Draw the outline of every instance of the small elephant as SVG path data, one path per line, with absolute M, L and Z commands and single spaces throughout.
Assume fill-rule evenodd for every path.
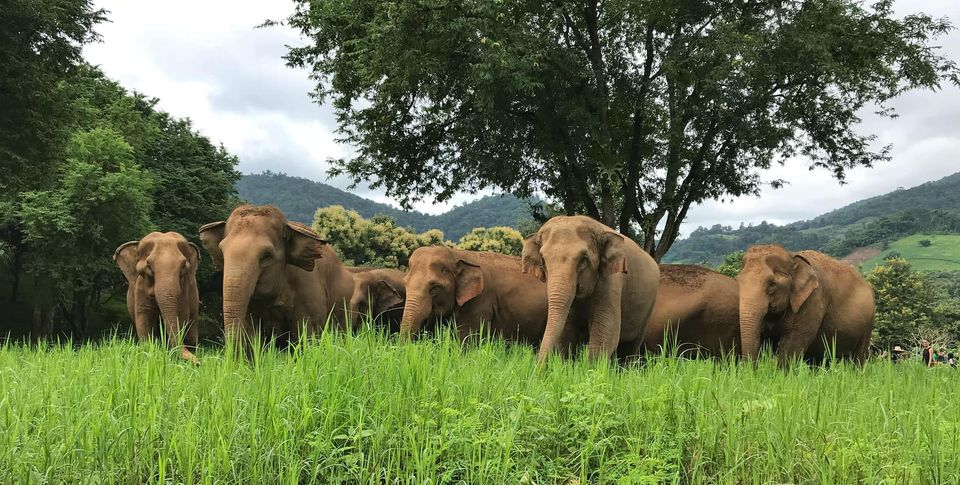
M 365 315 L 370 314 L 376 324 L 384 326 L 392 333 L 399 332 L 403 306 L 406 296 L 404 284 L 405 272 L 393 269 L 365 269 L 365 271 L 353 271 L 358 268 L 348 268 L 354 275 L 354 289 L 349 310 L 354 322 L 352 326 L 357 327 Z
M 484 329 L 509 341 L 516 341 L 536 345 L 542 337 L 547 315 L 546 286 L 536 278 L 520 273 L 520 258 L 496 253 L 468 251 L 436 246 L 417 248 L 409 259 L 409 270 L 405 278 L 406 298 L 401 326 L 401 335 L 408 336 L 417 333 L 427 319 L 455 318 L 460 342 Z
M 128 311 L 134 323 L 138 339 L 142 341 L 158 335 L 162 319 L 168 344 L 171 349 L 181 347 L 181 357 L 193 363 L 199 362 L 191 350 L 195 350 L 198 338 L 197 318 L 199 307 L 199 297 L 196 275 L 200 260 L 199 248 L 180 234 L 173 232 L 152 232 L 138 241 L 127 242 L 116 249 L 113 259 L 123 273 L 128 283 L 127 298 Z M 180 346 L 179 341 L 182 336 L 185 345 Z
M 549 315 L 546 329 L 538 355 L 538 363 L 543 363 L 554 350 L 587 339 L 589 356 L 593 359 L 608 358 L 616 352 L 621 362 L 639 352 L 648 319 L 655 303 L 659 276 L 658 266 L 654 259 L 634 242 L 597 221 L 585 216 L 557 216 L 547 221 L 538 232 L 525 239 L 522 255 L 522 272 L 535 275 L 547 284 Z
M 739 353 L 739 311 L 738 286 L 735 279 L 700 266 L 664 264 L 660 266 L 660 278 L 655 305 L 647 325 L 643 345 L 646 352 L 658 352 L 666 342 L 676 346 L 678 353 L 683 355 L 720 357 L 729 353 Z
M 784 367 L 799 357 L 814 361 L 823 359 L 831 348 L 835 349 L 837 357 L 849 357 L 860 363 L 867 357 L 875 315 L 875 304 L 873 290 L 856 269 L 819 252 L 811 251 L 790 252 L 782 247 L 773 245 L 751 246 L 745 253 L 743 269 L 737 278 L 739 288 L 740 328 L 742 352 L 745 357 L 754 359 L 758 356 L 761 340 L 770 340 L 776 351 L 780 366 Z
M 334 250 L 317 234 L 305 225 L 289 221 L 277 207 L 243 205 L 234 209 L 226 221 L 213 222 L 200 228 L 201 241 L 219 270 L 223 271 L 223 310 L 226 340 L 234 344 L 235 351 L 251 355 L 250 339 L 256 330 L 294 343 L 299 340 L 301 327 L 305 326 L 308 335 L 319 334 L 329 317 L 334 327 L 346 327 L 346 311 L 354 289 L 353 275 L 340 262 Z

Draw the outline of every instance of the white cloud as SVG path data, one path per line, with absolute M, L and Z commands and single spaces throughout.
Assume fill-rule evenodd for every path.
M 225 0 L 138 2 L 127 0 L 96 0 L 97 7 L 109 9 L 111 23 L 98 27 L 104 42 L 86 47 L 85 57 L 127 87 L 160 99 L 160 107 L 176 116 L 192 118 L 197 128 L 216 142 L 221 142 L 241 159 L 240 171 L 249 172 L 273 169 L 347 188 L 349 179 L 326 180 L 327 158 L 349 155 L 351 148 L 336 142 L 336 124 L 331 107 L 315 105 L 308 95 L 313 86 L 306 73 L 286 67 L 282 58 L 287 46 L 301 43 L 296 33 L 284 28 L 254 29 L 266 19 L 282 19 L 294 6 L 287 1 Z M 935 179 L 960 170 L 960 90 L 951 86 L 938 93 L 910 93 L 895 103 L 902 117 L 893 121 L 865 115 L 863 130 L 879 135 L 878 143 L 894 143 L 893 161 L 871 169 L 851 170 L 847 185 L 841 186 L 824 171 L 809 172 L 804 162 L 797 160 L 768 172 L 765 179 L 786 178 L 792 183 L 781 190 L 765 189 L 759 198 L 740 198 L 725 204 L 713 200 L 693 209 L 682 231 L 688 233 L 699 225 L 768 221 L 782 223 L 811 217 L 862 198 Z M 901 14 L 918 11 L 960 20 L 960 2 L 940 0 L 899 1 L 896 5 Z M 415 209 L 434 214 L 492 192 L 486 190 L 478 194 L 460 194 L 444 205 L 427 202 L 416 204 Z M 960 59 L 960 36 L 955 32 L 943 41 L 945 52 Z M 379 192 L 361 186 L 353 192 L 383 202 L 392 202 Z

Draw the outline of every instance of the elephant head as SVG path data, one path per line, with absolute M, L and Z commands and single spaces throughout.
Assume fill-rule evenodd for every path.
M 116 249 L 113 259 L 124 274 L 132 291 L 136 291 L 155 300 L 162 319 L 167 324 L 168 340 L 175 345 L 178 337 L 175 333 L 184 322 L 180 322 L 180 307 L 188 296 L 186 292 L 191 281 L 195 280 L 197 271 L 201 258 L 197 246 L 179 234 L 171 232 L 166 233 L 154 232 L 137 241 L 127 242 Z
M 277 207 L 244 205 L 235 208 L 227 220 L 207 224 L 200 228 L 201 240 L 217 268 L 223 272 L 223 308 L 225 332 L 228 341 L 238 344 L 237 350 L 241 349 L 249 353 L 249 338 L 254 325 L 249 321 L 248 310 L 251 299 L 262 301 L 275 301 L 284 289 L 288 264 L 306 271 L 312 271 L 326 241 L 304 225 L 288 221 Z
M 799 312 L 801 308 L 819 284 L 818 276 L 807 259 L 799 254 L 790 252 L 779 246 L 765 245 L 751 247 L 744 255 L 743 269 L 738 276 L 741 346 L 743 355 L 754 360 L 758 355 L 763 328 L 765 323 L 781 322 L 786 318 Z
M 441 247 L 423 247 L 415 250 L 409 259 L 409 270 L 404 280 L 406 291 L 406 299 L 401 324 L 401 335 L 408 337 L 417 333 L 428 318 L 442 318 L 450 316 L 454 311 L 482 293 L 484 286 L 483 276 L 480 267 L 463 259 L 452 249 Z
M 359 319 L 359 315 L 364 315 L 369 311 L 374 318 L 387 311 L 403 304 L 405 300 L 405 291 L 403 286 L 391 284 L 379 270 L 369 270 L 371 271 L 358 272 L 354 273 L 354 291 L 350 303 L 349 311 L 352 316 Z
M 546 222 L 538 232 L 525 238 L 522 254 L 522 271 L 537 276 L 547 284 L 548 318 L 543 340 L 538 355 L 538 361 L 542 362 L 557 345 L 564 326 L 568 319 L 574 301 L 589 302 L 600 280 L 626 271 L 624 236 L 584 216 L 557 216 Z

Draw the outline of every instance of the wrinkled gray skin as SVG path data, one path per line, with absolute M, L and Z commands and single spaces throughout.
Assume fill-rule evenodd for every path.
M 744 256 L 744 266 L 737 278 L 739 290 L 740 331 L 743 356 L 756 360 L 762 340 L 769 339 L 773 345 L 781 368 L 800 357 L 813 361 L 819 361 L 827 355 L 829 348 L 836 348 L 836 357 L 851 358 L 860 364 L 867 356 L 870 338 L 874 324 L 875 305 L 873 290 L 855 268 L 816 251 L 790 252 L 779 246 L 759 245 L 748 249 Z
M 302 224 L 291 222 L 274 206 L 245 206 L 236 207 L 227 220 L 204 225 L 200 230 L 201 240 L 218 269 L 223 271 L 223 307 L 225 335 L 236 351 L 250 356 L 250 338 L 258 331 L 295 344 L 299 339 L 302 327 L 310 335 L 320 334 L 329 317 L 332 328 L 344 328 L 347 321 L 346 309 L 352 296 L 354 287 L 352 274 L 340 263 L 334 251 L 314 232 Z
M 180 348 L 180 355 L 184 359 L 194 363 L 199 363 L 192 351 L 196 348 L 198 336 L 197 320 L 199 301 L 196 274 L 200 259 L 198 247 L 176 232 L 153 232 L 138 241 L 131 241 L 118 247 L 113 258 L 128 282 L 127 301 L 128 312 L 134 322 L 138 339 L 142 341 L 158 335 L 161 321 L 170 349 Z M 184 346 L 179 344 L 182 336 Z
M 647 322 L 655 303 L 659 277 L 659 268 L 655 261 L 634 242 L 595 220 L 584 216 L 558 216 L 547 221 L 538 232 L 526 238 L 523 250 L 523 272 L 535 275 L 546 282 L 549 313 L 546 329 L 538 355 L 538 363 L 543 363 L 555 349 L 564 351 L 572 345 L 587 340 L 590 359 L 609 358 L 615 351 L 621 362 L 639 353 Z
M 386 328 L 390 333 L 399 332 L 404 302 L 406 295 L 404 283 L 405 272 L 394 269 L 347 268 L 353 273 L 354 283 L 353 294 L 349 308 L 354 328 L 358 327 L 368 313 L 373 317 L 374 326 Z
M 418 333 L 423 325 L 454 316 L 461 342 L 482 332 L 500 336 L 506 340 L 526 343 L 534 346 L 541 340 L 546 319 L 546 298 L 544 284 L 534 277 L 520 273 L 520 258 L 496 253 L 468 251 L 443 247 L 422 247 L 415 250 L 410 257 L 410 267 L 405 279 L 406 297 L 401 326 L 401 335 L 408 337 Z

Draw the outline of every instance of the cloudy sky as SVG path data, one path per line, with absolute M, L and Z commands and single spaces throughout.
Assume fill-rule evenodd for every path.
M 179 117 L 190 117 L 201 132 L 240 157 L 240 171 L 249 173 L 272 169 L 346 188 L 347 181 L 326 178 L 327 159 L 348 154 L 350 148 L 335 143 L 335 122 L 331 108 L 312 103 L 307 93 L 313 88 L 305 72 L 284 67 L 285 46 L 301 43 L 295 32 L 280 28 L 254 29 L 266 19 L 282 19 L 293 7 L 286 1 L 234 0 L 167 0 L 160 2 L 121 0 L 97 0 L 97 7 L 108 9 L 110 22 L 97 28 L 104 40 L 85 49 L 86 58 L 127 87 L 160 99 L 161 108 Z M 826 171 L 808 171 L 803 160 L 795 160 L 768 173 L 765 179 L 787 179 L 791 184 L 779 190 L 767 189 L 759 196 L 724 202 L 712 201 L 692 209 L 682 232 L 687 233 L 701 225 L 767 221 L 781 223 L 810 218 L 859 199 L 887 192 L 901 186 L 908 187 L 960 171 L 960 89 L 947 85 L 942 92 L 911 92 L 894 103 L 901 116 L 893 121 L 866 115 L 862 130 L 878 135 L 878 144 L 894 144 L 893 160 L 872 169 L 851 170 L 846 185 L 839 185 Z M 949 0 L 897 0 L 902 14 L 921 10 L 936 16 L 947 16 L 960 25 L 960 2 Z M 960 32 L 955 32 L 940 41 L 947 54 L 960 61 Z M 429 213 L 443 212 L 452 205 L 478 197 L 464 194 L 449 204 L 420 203 L 416 208 Z M 382 194 L 362 186 L 353 191 L 362 196 L 391 204 Z

